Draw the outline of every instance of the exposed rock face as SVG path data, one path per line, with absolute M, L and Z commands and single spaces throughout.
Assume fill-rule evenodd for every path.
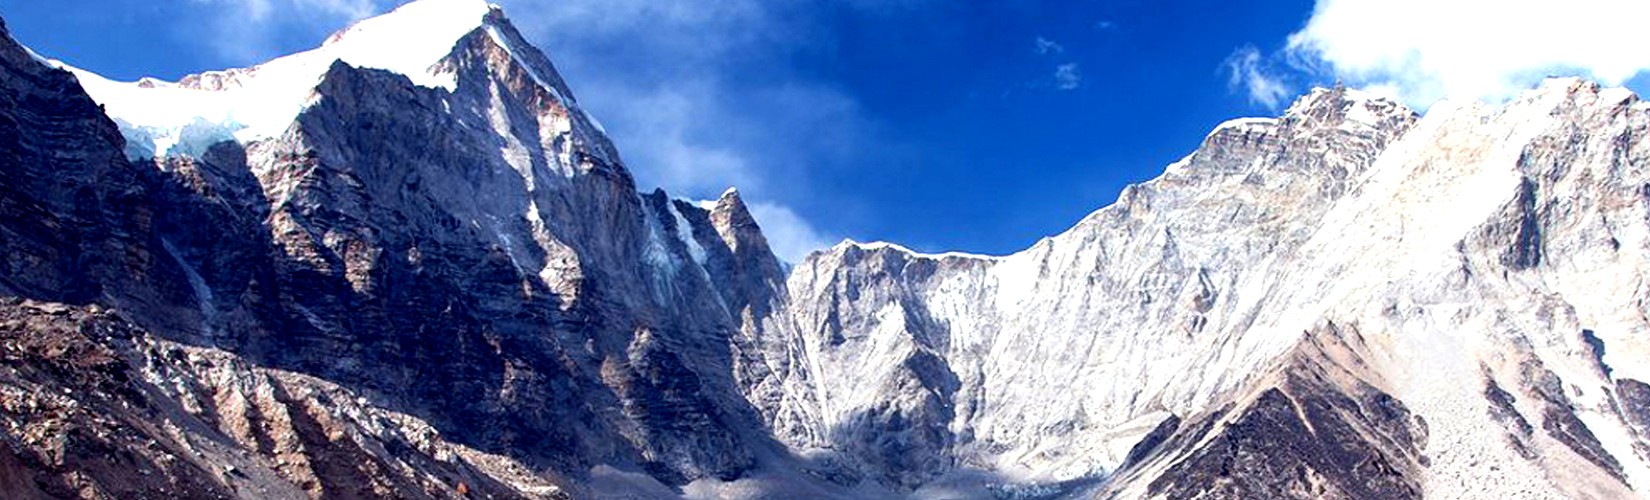
M 815 362 L 808 372 L 785 374 L 817 396 L 808 410 L 791 412 L 813 421 L 777 423 L 777 429 L 803 428 L 781 437 L 800 446 L 869 443 L 843 451 L 863 456 L 892 453 L 869 439 L 915 428 L 913 437 L 897 441 L 911 454 L 958 458 L 957 463 L 928 463 L 926 468 L 889 468 L 890 480 L 911 487 L 958 465 L 1023 467 L 1073 479 L 1102 473 L 1123 461 L 1131 445 L 1167 413 L 1188 414 L 1262 370 L 1287 346 L 1274 336 L 1248 335 L 1270 290 L 1287 286 L 1291 278 L 1280 273 L 1304 257 L 1294 251 L 1313 235 L 1324 212 L 1349 191 L 1385 147 L 1412 126 L 1416 115 L 1396 105 L 1333 89 L 1306 96 L 1280 119 L 1234 121 L 1211 133 L 1202 148 L 1155 181 L 1126 189 L 1117 205 L 1096 212 L 1073 229 L 1013 256 L 921 255 L 894 246 L 845 244 L 808 258 L 791 273 L 789 315 L 775 322 L 774 329 L 790 327 Z M 1233 344 L 1244 346 L 1233 360 Z
M 422 417 L 478 449 L 516 454 L 531 463 L 575 471 L 612 460 L 638 463 L 673 481 L 737 474 L 752 464 L 740 437 L 724 431 L 742 416 L 722 403 L 739 400 L 726 376 L 727 336 L 733 326 L 725 316 L 695 313 L 716 310 L 716 296 L 674 235 L 657 233 L 665 214 L 648 211 L 615 155 L 553 88 L 541 86 L 534 75 L 554 74 L 540 58 L 517 59 L 487 29 L 513 33 L 496 15 L 458 43 L 445 63 L 457 69 L 457 89 L 451 93 L 416 86 L 399 74 L 335 64 L 323 75 L 313 103 L 284 135 L 245 147 L 245 159 L 231 157 L 200 172 L 247 167 L 270 208 L 263 220 L 243 218 L 271 247 L 221 267 L 260 270 L 249 276 L 213 274 L 210 266 L 185 253 L 178 260 L 203 278 L 201 334 L 205 343 L 241 353 L 256 363 L 322 377 Z M 202 213 L 193 227 L 231 226 Z M 200 252 L 215 259 L 234 250 Z
M 338 33 L 321 48 L 254 67 L 129 85 L 50 67 L 0 32 L 0 407 L 0 488 L 19 497 L 392 498 L 674 496 L 916 496 L 1237 498 L 1626 497 L 1650 487 L 1650 295 L 1650 106 L 1627 91 L 1558 79 L 1505 106 L 1441 103 L 1424 118 L 1390 101 L 1341 88 L 1312 91 L 1275 119 L 1238 119 L 1216 128 L 1195 152 L 1062 233 L 1012 256 L 924 255 L 890 244 L 841 243 L 789 268 L 775 257 L 739 193 L 731 190 L 707 207 L 636 188 L 617 151 L 550 64 L 498 11 L 474 0 L 424 0 Z M 203 111 L 196 121 L 168 122 L 128 107 L 132 98 L 224 101 L 245 123 Z M 406 19 L 447 23 L 399 40 Z
M 9 32 L 0 24 L 4 47 L 0 47 L 0 74 L 5 87 L 0 89 L 0 165 L 5 166 L 6 181 L 0 185 L 0 209 L 4 209 L 6 225 L 0 226 L 0 257 L 3 261 L 0 291 L 68 302 L 86 302 L 107 294 L 136 298 L 148 295 L 134 290 L 144 286 L 154 256 L 148 232 L 154 214 L 141 189 L 141 172 L 127 164 L 120 152 L 122 137 L 97 104 L 82 92 L 71 75 L 45 66 L 9 39 Z M 134 279 L 111 282 L 103 277 L 133 275 Z
M 138 434 L 164 443 L 193 438 L 217 440 L 220 450 L 167 470 L 166 479 L 127 485 L 128 478 L 61 457 L 29 463 L 54 497 L 64 491 L 136 492 L 195 491 L 231 496 L 403 497 L 456 495 L 458 483 L 475 496 L 554 496 L 577 490 L 595 465 L 636 469 L 668 485 L 706 477 L 736 479 L 756 466 L 755 452 L 779 448 L 758 431 L 760 418 L 739 393 L 732 370 L 735 334 L 748 317 L 764 316 L 783 279 L 777 262 L 736 194 L 709 211 L 659 195 L 642 197 L 605 137 L 580 110 L 550 64 L 495 10 L 478 19 L 431 70 L 452 75 L 452 90 L 415 85 L 406 75 L 336 62 L 325 69 L 302 112 L 279 136 L 217 143 L 196 153 L 127 161 L 121 133 L 67 72 L 50 68 L 4 38 L 4 198 L 5 270 L 0 291 L 32 300 L 115 310 L 130 336 L 75 340 L 110 351 L 109 377 L 133 382 L 133 406 L 172 405 L 173 436 Z M 12 386 L 26 393 L 39 388 L 106 392 L 91 382 L 28 379 Z M 102 407 L 62 418 L 103 419 Z M 138 421 L 155 414 L 113 412 L 115 418 Z M 246 78 L 218 81 L 213 90 L 248 84 Z M 208 352 L 210 364 L 173 357 Z M 73 315 L 53 329 L 93 321 Z M 215 464 L 236 464 L 237 474 L 223 474 Z
M 1359 364 L 1359 356 L 1368 351 L 1361 333 L 1329 323 L 1311 332 L 1284 361 L 1275 375 L 1278 381 L 1228 411 L 1214 411 L 1187 426 L 1206 434 L 1186 433 L 1175 443 L 1179 448 L 1158 448 L 1155 464 L 1150 458 L 1134 463 L 1136 476 L 1155 467 L 1167 466 L 1150 479 L 1150 494 L 1169 498 L 1421 498 L 1421 472 L 1426 464 L 1427 427 L 1424 419 L 1413 414 L 1399 401 L 1366 380 L 1367 368 Z
M 972 470 L 1008 471 L 1058 489 L 1092 478 L 1109 478 L 1090 493 L 1121 497 L 1403 498 L 1512 495 L 1617 497 L 1650 487 L 1641 430 L 1636 430 L 1632 376 L 1646 370 L 1645 263 L 1650 107 L 1629 92 L 1570 80 L 1552 80 L 1522 98 L 1500 106 L 1443 102 L 1424 119 L 1391 102 L 1343 89 L 1318 90 L 1298 101 L 1280 118 L 1229 121 L 1210 134 L 1201 149 L 1064 233 L 1010 256 L 924 255 L 889 244 L 843 244 L 811 256 L 792 271 L 785 308 L 769 322 L 804 352 L 775 352 L 775 358 L 808 360 L 771 376 L 798 397 L 753 399 L 786 443 L 841 454 L 886 485 L 922 493 L 921 485 L 971 484 Z M 1326 374 L 1297 360 L 1300 332 L 1342 324 L 1360 337 L 1338 362 L 1355 380 L 1324 383 Z M 933 457 L 918 463 L 890 462 L 890 457 Z
M 490 498 L 565 498 L 566 493 L 516 460 L 454 444 L 417 417 L 383 410 L 341 387 L 313 377 L 252 366 L 231 353 L 173 343 L 137 328 L 115 312 L 97 307 L 7 299 L 0 302 L 0 335 L 6 347 L 1 385 L 6 392 L 0 415 L 8 429 L 1 465 L 7 494 L 25 498 L 307 498 L 450 498 L 462 491 Z

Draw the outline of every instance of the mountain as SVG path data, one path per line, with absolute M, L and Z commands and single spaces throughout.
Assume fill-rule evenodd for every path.
M 743 306 L 767 301 L 784 279 L 736 191 L 708 211 L 658 192 L 641 194 L 598 125 L 582 112 L 547 59 L 526 43 L 499 10 L 467 0 L 429 0 L 355 25 L 316 49 L 251 68 L 196 75 L 174 82 L 111 83 L 80 71 L 52 69 L 6 38 L 6 275 L 0 283 L 20 320 L 66 330 L 62 341 L 95 346 L 120 394 L 55 377 L 14 380 L 29 395 L 59 386 L 91 399 L 65 398 L 44 415 L 32 410 L 11 415 L 17 425 L 46 425 L 41 442 L 12 443 L 23 480 L 35 475 L 47 497 L 91 490 L 117 497 L 182 490 L 253 496 L 453 496 L 458 489 L 502 497 L 577 494 L 598 465 L 678 484 L 705 477 L 736 478 L 757 466 L 757 451 L 775 449 L 727 369 Z M 168 477 L 157 490 L 116 466 L 100 476 L 64 455 L 130 448 L 113 436 L 64 450 L 62 427 L 101 429 L 140 443 L 141 478 Z M 116 333 L 75 330 L 96 318 Z M 20 339 L 47 327 L 17 326 Z M 67 315 L 38 317 L 42 307 Z
M 1319 89 L 1299 99 L 1278 119 L 1238 119 L 1216 128 L 1198 150 L 1063 233 L 1010 256 L 924 255 L 894 245 L 845 243 L 810 257 L 790 275 L 787 314 L 772 321 L 803 347 L 800 365 L 768 382 L 807 396 L 768 409 L 780 438 L 798 447 L 833 447 L 873 465 L 888 483 L 915 488 L 967 468 L 1009 472 L 1057 490 L 1121 497 L 1216 498 L 1627 497 L 1646 488 L 1642 392 L 1645 367 L 1644 264 L 1650 197 L 1646 176 L 1650 106 L 1628 92 L 1573 80 L 1555 80 L 1504 106 L 1443 102 L 1423 118 L 1397 104 L 1347 89 Z
M 1313 90 L 1276 118 L 1234 120 L 1216 128 L 1192 154 L 1067 230 L 1014 255 L 922 254 L 893 244 L 844 242 L 789 266 L 777 259 L 736 189 L 705 205 L 639 189 L 616 149 L 552 65 L 496 8 L 474 0 L 420 0 L 332 35 L 322 47 L 257 65 L 163 81 L 118 82 L 33 55 L 0 26 L 0 413 L 0 489 L 17 498 L 649 498 L 653 497 L 1206 498 L 1631 497 L 1650 487 L 1650 343 L 1645 266 L 1650 246 L 1650 105 L 1628 91 L 1557 78 L 1504 105 L 1446 101 L 1421 115 L 1390 101 L 1345 88 Z

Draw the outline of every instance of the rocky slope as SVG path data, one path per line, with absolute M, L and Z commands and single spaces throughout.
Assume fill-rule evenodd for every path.
M 742 497 L 1252 498 L 1629 497 L 1650 487 L 1650 329 L 1644 268 L 1650 252 L 1650 106 L 1627 91 L 1557 79 L 1507 104 L 1443 103 L 1421 116 L 1397 104 L 1349 89 L 1317 89 L 1274 119 L 1238 119 L 1218 127 L 1195 152 L 1068 230 L 1013 256 L 923 255 L 892 244 L 843 242 L 786 270 L 735 190 L 704 208 L 661 192 L 640 193 L 616 150 L 546 59 L 496 9 L 476 0 L 422 0 L 341 31 L 319 48 L 249 68 L 127 83 L 39 59 L 0 29 L 0 419 L 0 488 L 17 497 L 169 498 Z
M 1554 80 L 1505 106 L 1442 103 L 1423 118 L 1393 103 L 1346 89 L 1316 90 L 1276 119 L 1241 119 L 1219 126 L 1196 152 L 1060 235 L 1011 256 L 924 255 L 894 245 L 845 243 L 811 256 L 791 274 L 785 313 L 769 322 L 802 349 L 772 355 L 796 363 L 762 381 L 797 397 L 759 404 L 785 442 L 848 456 L 884 482 L 907 490 L 980 487 L 979 469 L 1044 486 L 1030 491 L 1133 497 L 1399 498 L 1484 496 L 1620 498 L 1650 486 L 1636 394 L 1647 374 L 1644 258 L 1650 246 L 1649 106 L 1629 92 L 1571 80 Z

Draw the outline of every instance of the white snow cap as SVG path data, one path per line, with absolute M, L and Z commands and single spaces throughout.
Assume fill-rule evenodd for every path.
M 194 84 L 186 85 L 147 78 L 134 82 L 119 82 L 58 62 L 54 63 L 74 73 L 88 93 L 139 140 L 146 140 L 150 154 L 162 155 L 210 145 L 191 142 L 215 142 L 232 139 L 244 142 L 275 136 L 284 131 L 311 100 L 313 88 L 336 60 L 358 67 L 380 69 L 404 75 L 417 85 L 452 90 L 456 85 L 454 74 L 436 71 L 435 64 L 449 54 L 458 40 L 481 27 L 493 6 L 481 0 L 417 0 L 378 17 L 366 19 L 332 35 L 320 48 L 275 59 L 251 68 L 204 73 Z
M 1241 132 L 1260 131 L 1266 131 L 1278 123 L 1278 118 L 1262 117 L 1245 117 L 1227 120 L 1216 126 L 1211 132 L 1206 135 L 1205 140 L 1230 129 Z
M 915 258 L 935 260 L 953 258 L 983 260 L 1002 260 L 1004 257 L 954 251 L 938 253 L 929 253 L 919 252 L 898 244 L 884 241 L 860 242 L 850 239 L 844 239 L 835 248 L 854 247 L 867 251 L 890 250 L 909 255 Z

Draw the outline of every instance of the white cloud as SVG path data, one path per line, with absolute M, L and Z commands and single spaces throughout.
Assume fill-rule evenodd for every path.
M 1066 63 L 1056 67 L 1054 75 L 1054 79 L 1056 87 L 1061 90 L 1073 90 L 1079 88 L 1082 83 L 1082 75 L 1078 63 Z
M 1395 90 L 1405 102 L 1423 109 L 1441 97 L 1503 99 L 1531 86 L 1549 74 L 1584 76 L 1608 85 L 1621 85 L 1642 71 L 1650 71 L 1650 50 L 1644 50 L 1645 21 L 1650 19 L 1650 0 L 1319 0 L 1306 27 L 1289 37 L 1288 50 L 1315 62 L 1349 84 L 1385 86 Z
M 374 0 L 189 0 L 194 3 L 214 8 L 220 12 L 207 15 L 211 20 L 204 25 L 209 34 L 204 41 L 221 56 L 241 64 L 251 64 L 279 55 L 286 51 L 275 41 L 282 30 L 301 29 L 315 30 L 367 17 L 378 11 Z M 190 38 L 200 39 L 201 25 L 181 27 Z
M 1260 51 L 1253 46 L 1244 46 L 1233 52 L 1225 62 L 1225 69 L 1229 74 L 1229 89 L 1234 92 L 1242 91 L 1248 98 L 1251 103 L 1262 105 L 1269 109 L 1276 110 L 1292 92 L 1282 78 L 1270 73 L 1266 68 Z
M 376 9 L 375 2 L 371 0 L 287 0 L 283 2 L 279 0 L 244 0 L 249 3 L 284 4 L 302 13 L 317 13 L 348 18 L 357 19 L 373 14 Z
M 748 191 L 763 191 L 762 173 L 755 166 L 759 155 L 726 139 L 742 127 L 743 110 L 723 105 L 732 97 L 718 65 L 741 49 L 757 43 L 771 24 L 760 1 L 740 0 L 702 3 L 683 0 L 567 0 L 550 3 L 527 0 L 504 0 L 506 13 L 535 44 L 540 44 L 569 82 L 580 103 L 603 121 L 641 187 L 661 186 L 678 196 L 707 197 L 730 185 Z
M 1065 50 L 1062 45 L 1052 40 L 1039 36 L 1034 40 L 1035 46 L 1034 50 L 1038 54 L 1056 54 L 1063 53 Z
M 709 125 L 728 119 L 712 104 L 718 99 L 716 86 L 704 81 L 681 81 L 676 85 L 664 88 L 632 88 L 621 85 L 605 91 L 626 104 L 621 106 L 598 106 L 601 119 L 607 122 L 622 124 L 616 131 L 631 137 L 645 137 L 645 140 L 617 140 L 622 153 L 642 183 L 662 185 L 672 192 L 710 192 L 729 185 L 758 190 L 760 183 L 754 175 L 746 155 L 723 144 L 702 140 L 700 135 L 717 132 Z
M 1075 63 L 1063 63 L 1054 67 L 1054 71 L 1052 75 L 1052 82 L 1055 88 L 1068 91 L 1079 88 L 1082 83 L 1082 76 L 1079 64 Z M 1039 36 L 1034 39 L 1034 52 L 1039 55 L 1058 56 L 1065 53 L 1066 49 L 1063 45 L 1046 37 Z M 1048 84 L 1044 81 L 1038 81 L 1030 84 L 1035 87 L 1042 87 Z
M 784 206 L 770 203 L 755 203 L 748 206 L 775 254 L 786 262 L 797 263 L 811 251 L 828 247 L 841 238 L 832 238 L 824 235 L 792 210 Z

